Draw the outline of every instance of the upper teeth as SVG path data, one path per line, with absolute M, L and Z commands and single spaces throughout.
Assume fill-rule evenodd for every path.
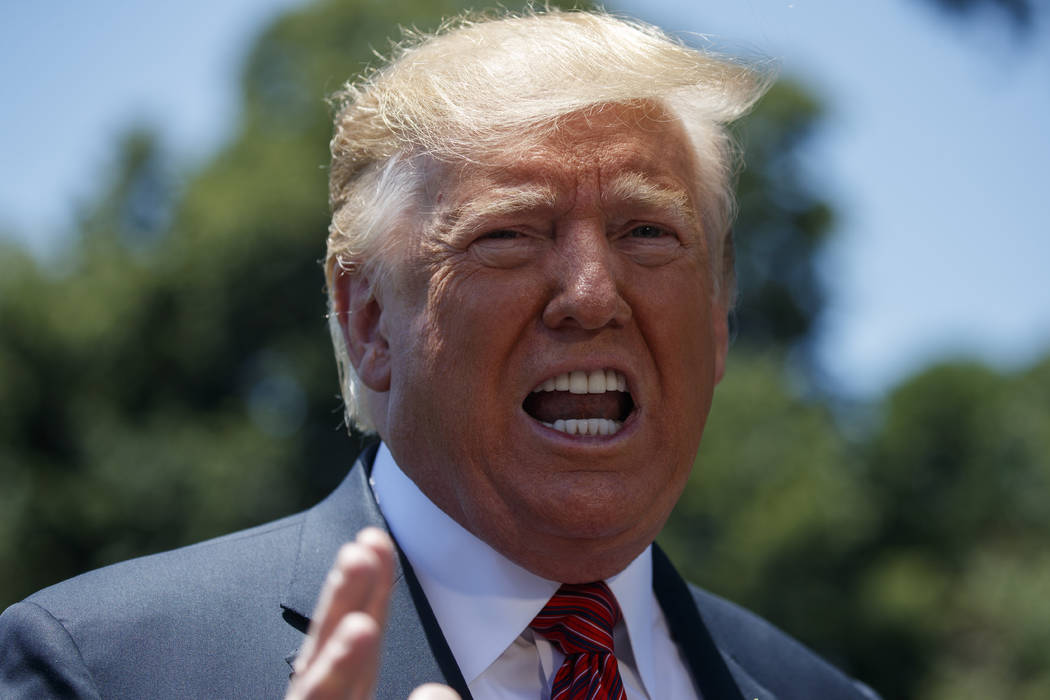
M 620 372 L 610 369 L 585 371 L 580 370 L 564 373 L 548 379 L 535 388 L 532 392 L 549 391 L 568 391 L 575 394 L 592 394 L 603 393 L 607 391 L 626 391 L 626 378 Z

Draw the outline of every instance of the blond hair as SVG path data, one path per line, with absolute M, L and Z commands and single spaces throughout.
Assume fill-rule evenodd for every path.
M 541 139 L 558 128 L 559 119 L 578 112 L 611 104 L 644 103 L 655 104 L 680 121 L 696 152 L 697 194 L 717 291 L 729 302 L 734 290 L 728 235 L 735 207 L 731 184 L 738 160 L 726 126 L 746 112 L 768 87 L 771 75 L 748 64 L 691 48 L 650 25 L 600 12 L 547 11 L 490 18 L 463 17 L 446 23 L 433 35 L 410 33 L 386 64 L 345 85 L 334 97 L 337 108 L 328 195 L 332 211 L 326 262 L 331 328 L 348 422 L 364 432 L 373 429 L 362 386 L 350 362 L 333 302 L 336 269 L 382 278 L 384 250 L 393 243 L 394 222 L 409 215 L 423 180 L 416 164 L 420 155 L 447 161 L 470 161 L 482 153 L 530 139 Z

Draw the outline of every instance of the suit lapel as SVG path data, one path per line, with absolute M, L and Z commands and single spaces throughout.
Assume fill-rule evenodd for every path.
M 653 562 L 653 584 L 654 592 L 667 621 L 670 632 L 690 668 L 694 681 L 704 700 L 743 700 L 741 690 L 729 669 L 701 616 L 687 585 L 677 572 L 664 552 L 654 543 L 652 550 Z M 749 697 L 756 697 L 747 687 Z M 744 686 L 751 686 L 744 678 Z
M 283 615 L 288 623 L 305 633 L 326 575 L 341 545 L 350 540 L 363 528 L 371 526 L 388 530 L 368 483 L 368 477 L 379 444 L 373 444 L 365 449 L 346 478 L 332 494 L 305 514 L 300 540 L 300 547 L 292 577 L 282 603 Z M 419 684 L 434 682 L 450 685 L 465 699 L 470 699 L 469 691 L 418 582 L 403 554 L 398 549 L 395 578 L 376 689 L 376 697 L 406 698 Z M 286 659 L 290 664 L 297 654 L 295 650 Z

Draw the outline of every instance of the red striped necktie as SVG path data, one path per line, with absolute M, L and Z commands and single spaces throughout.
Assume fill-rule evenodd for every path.
M 529 626 L 547 639 L 566 656 L 555 676 L 551 691 L 551 700 L 627 700 L 613 648 L 613 629 L 620 617 L 620 610 L 613 594 L 604 581 L 583 584 L 563 584 Z

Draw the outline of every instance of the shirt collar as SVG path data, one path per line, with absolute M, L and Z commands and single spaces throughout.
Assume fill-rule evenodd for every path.
M 636 670 L 650 697 L 654 697 L 655 682 L 654 641 L 653 637 L 656 620 L 656 601 L 652 586 L 652 569 L 651 546 L 647 546 L 645 550 L 622 571 L 606 581 L 618 601 L 627 630 Z
M 526 628 L 560 586 L 558 582 L 543 579 L 515 564 L 458 524 L 433 503 L 399 468 L 385 444 L 381 444 L 372 469 L 371 483 L 380 508 L 392 534 L 412 566 L 466 682 L 471 683 L 502 654 Z M 648 690 L 653 688 L 652 638 L 655 602 L 651 584 L 652 576 L 651 552 L 648 546 L 628 567 L 606 581 L 619 602 L 639 675 Z

